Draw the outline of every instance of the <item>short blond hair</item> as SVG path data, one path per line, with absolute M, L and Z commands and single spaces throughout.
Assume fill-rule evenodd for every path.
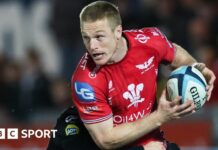
M 122 22 L 120 14 L 118 7 L 113 4 L 109 2 L 103 1 L 96 1 L 94 2 L 93 2 L 84 7 L 80 13 L 80 26 L 81 26 L 83 22 L 93 22 L 98 20 L 107 19 L 108 19 L 109 23 L 110 24 L 112 29 L 115 29 L 115 27 L 122 24 Z

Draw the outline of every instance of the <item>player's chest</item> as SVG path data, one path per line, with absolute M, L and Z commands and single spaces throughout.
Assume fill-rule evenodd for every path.
M 147 55 L 149 56 L 144 56 L 143 58 L 139 57 L 134 59 L 129 59 L 125 61 L 125 62 L 115 66 L 109 68 L 107 71 L 106 77 L 108 82 L 108 94 L 107 96 L 109 104 L 114 108 L 118 110 L 125 110 L 131 108 L 137 108 L 141 106 L 141 107 L 146 105 L 147 107 L 151 104 L 150 103 L 151 100 L 152 102 L 155 97 L 156 83 L 157 74 L 158 70 L 156 61 L 155 60 L 155 56 L 151 55 Z

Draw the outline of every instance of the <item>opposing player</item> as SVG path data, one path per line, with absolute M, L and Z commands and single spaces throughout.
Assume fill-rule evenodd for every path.
M 96 144 L 94 142 L 86 129 L 83 124 L 79 117 L 77 110 L 75 106 L 72 106 L 68 108 L 58 117 L 55 127 L 53 128 L 57 130 L 57 132 L 55 138 L 51 138 L 48 145 L 47 150 L 96 150 L 100 150 Z M 118 149 L 121 150 L 143 150 L 143 146 L 136 146 L 128 147 L 124 146 L 124 147 Z M 175 144 L 171 142 L 171 147 L 175 146 Z
M 118 8 L 114 5 L 108 2 L 102 1 L 96 1 L 84 7 L 80 14 L 80 24 L 82 37 L 87 50 L 85 54 L 82 58 L 77 67 L 72 78 L 72 90 L 73 100 L 78 110 L 82 120 L 96 144 L 102 149 L 115 149 L 127 145 L 136 145 L 143 146 L 145 150 L 165 150 L 169 148 L 167 143 L 159 129 L 161 125 L 171 120 L 180 118 L 194 112 L 195 106 L 193 102 L 189 100 L 183 104 L 179 104 L 180 96 L 169 102 L 166 97 L 166 91 L 164 90 L 159 101 L 158 106 L 156 100 L 156 92 L 158 68 L 161 63 L 169 64 L 174 68 L 184 65 L 192 65 L 197 61 L 182 48 L 176 44 L 171 43 L 157 28 L 146 28 L 123 31 L 122 26 L 121 19 Z M 211 94 L 215 77 L 212 71 L 203 64 L 199 63 L 197 65 L 208 81 L 208 100 Z
M 47 150 L 85 150 L 90 149 L 95 150 L 99 150 L 99 149 L 95 143 L 93 141 L 85 128 L 83 124 L 79 118 L 76 108 L 74 106 L 67 108 L 58 118 L 55 127 L 54 127 L 57 131 L 55 138 L 51 138 L 48 145 Z

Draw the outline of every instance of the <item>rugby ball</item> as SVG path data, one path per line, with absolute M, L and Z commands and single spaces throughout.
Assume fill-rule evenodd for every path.
M 199 110 L 204 104 L 206 100 L 207 96 L 206 85 L 207 85 L 206 81 L 204 77 L 200 71 L 194 67 L 190 66 L 182 66 L 171 72 L 171 73 L 167 82 L 167 91 L 169 100 L 173 100 L 174 99 L 178 96 L 181 96 L 182 98 L 181 103 L 184 103 L 187 99 L 192 100 L 193 100 L 195 105 L 196 105 L 196 110 Z

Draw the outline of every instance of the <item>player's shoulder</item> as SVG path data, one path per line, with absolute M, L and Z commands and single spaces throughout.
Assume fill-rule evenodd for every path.
M 93 70 L 93 69 L 95 66 L 95 65 L 90 56 L 87 51 L 82 57 L 79 62 L 75 71 L 75 73 L 88 71 Z
M 153 47 L 154 42 L 162 42 L 165 37 L 165 35 L 156 27 L 146 27 L 144 28 L 138 29 L 124 30 L 124 34 L 128 40 L 130 44 L 130 45 L 135 46 L 152 47 Z
M 156 27 L 143 27 L 145 28 L 136 29 L 124 30 L 124 34 L 135 36 L 139 38 L 143 35 L 149 37 L 164 36 L 162 32 Z
M 104 73 L 102 71 L 101 67 L 96 65 L 93 61 L 89 54 L 87 53 L 85 53 L 85 54 L 81 59 L 72 77 L 71 82 L 72 83 L 74 84 L 76 82 L 85 83 L 94 86 L 98 86 L 98 85 L 102 86 L 105 82 Z
M 83 79 L 85 80 L 90 78 L 93 79 L 94 79 L 99 68 L 99 66 L 96 66 L 96 65 L 93 61 L 88 53 L 86 52 L 82 57 L 77 66 L 72 77 L 72 81 L 74 79 L 79 79 L 77 78 Z

